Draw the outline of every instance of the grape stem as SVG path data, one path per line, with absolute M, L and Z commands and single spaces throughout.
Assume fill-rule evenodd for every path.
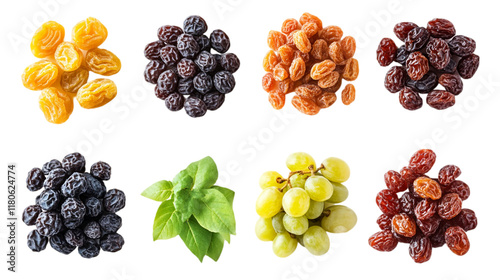
M 294 171 L 290 172 L 288 177 L 289 178 L 285 179 L 279 177 L 275 180 L 279 183 L 287 182 L 286 183 L 286 184 L 278 190 L 281 192 L 288 186 L 292 187 L 290 183 L 290 179 L 293 175 L 298 174 L 302 175 L 309 174 L 314 175 L 321 170 L 325 168 L 323 164 L 322 164 L 316 169 L 315 170 L 313 165 L 309 165 L 308 170 L 304 170 Z

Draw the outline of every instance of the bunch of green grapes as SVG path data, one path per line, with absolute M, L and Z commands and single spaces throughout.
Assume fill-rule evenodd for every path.
M 256 202 L 256 211 L 260 217 L 255 226 L 256 235 L 261 241 L 273 241 L 273 250 L 276 255 L 283 258 L 292 254 L 297 249 L 297 244 L 301 245 L 314 255 L 324 255 L 330 248 L 330 239 L 327 233 L 342 233 L 347 232 L 353 228 L 357 222 L 357 217 L 354 211 L 347 207 L 337 204 L 346 200 L 348 196 L 348 190 L 342 183 L 348 180 L 350 173 L 349 166 L 341 159 L 332 157 L 325 159 L 318 168 L 313 158 L 308 153 L 298 152 L 290 155 L 285 162 L 290 172 L 286 178 L 276 171 L 268 171 L 263 173 L 259 180 L 262 191 Z

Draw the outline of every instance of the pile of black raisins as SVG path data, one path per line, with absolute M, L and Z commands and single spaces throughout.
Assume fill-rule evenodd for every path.
M 393 66 L 385 76 L 385 87 L 392 93 L 399 93 L 399 100 L 404 109 L 413 110 L 421 108 L 424 102 L 419 94 L 427 94 L 426 102 L 430 107 L 440 110 L 448 108 L 455 104 L 455 96 L 461 93 L 463 89 L 462 79 L 469 79 L 473 77 L 479 66 L 480 58 L 474 52 L 476 48 L 476 42 L 471 38 L 461 35 L 456 35 L 455 27 L 449 20 L 436 18 L 428 22 L 427 27 L 420 27 L 411 22 L 400 22 L 394 28 L 394 34 L 405 43 L 398 48 L 391 38 L 383 38 L 377 49 L 377 60 L 381 66 L 389 66 L 394 60 L 402 66 Z M 439 83 L 445 90 L 435 90 Z
M 172 111 L 177 111 L 183 108 L 190 117 L 200 117 L 205 115 L 208 110 L 217 110 L 224 103 L 225 95 L 233 90 L 235 86 L 235 80 L 233 73 L 237 71 L 240 66 L 240 61 L 234 53 L 227 53 L 230 47 L 230 39 L 224 31 L 218 29 L 213 31 L 208 38 L 205 34 L 208 28 L 204 19 L 197 15 L 189 17 L 184 21 L 184 29 L 177 26 L 169 25 L 162 26 L 158 30 L 158 41 L 152 42 L 146 45 L 144 52 L 146 58 L 150 60 L 144 72 L 145 80 L 150 83 L 156 84 L 155 91 L 156 96 L 164 101 L 167 108 Z M 212 49 L 218 53 L 212 54 Z
M 44 164 L 42 168 L 33 168 L 28 174 L 26 182 L 29 190 L 34 192 L 43 189 L 41 193 L 36 199 L 36 203 L 27 207 L 24 211 L 22 216 L 24 223 L 30 226 L 36 226 L 36 229 L 29 233 L 27 239 L 28 246 L 32 251 L 39 252 L 45 249 L 48 243 L 57 251 L 68 255 L 77 248 L 80 255 L 85 258 L 92 258 L 98 256 L 101 250 L 109 252 L 116 252 L 122 249 L 124 242 L 123 237 L 117 233 L 122 224 L 122 218 L 115 213 L 125 207 L 126 198 L 123 191 L 116 189 L 107 190 L 103 181 L 110 179 L 111 171 L 110 165 L 100 161 L 93 164 L 89 172 L 85 172 L 86 159 L 79 153 L 73 153 L 65 156 L 62 161 L 54 159 Z

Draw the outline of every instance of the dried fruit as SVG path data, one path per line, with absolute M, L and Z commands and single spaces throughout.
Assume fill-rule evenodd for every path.
M 445 19 L 436 18 L 428 22 L 427 26 L 427 30 L 430 34 L 433 37 L 447 39 L 452 38 L 456 33 L 454 26 L 450 21 Z
M 59 214 L 51 212 L 43 212 L 38 215 L 38 217 L 36 221 L 36 228 L 40 235 L 48 237 L 56 235 L 61 230 L 62 226 L 62 220 Z
M 85 67 L 89 70 L 97 74 L 105 76 L 110 76 L 116 74 L 120 71 L 121 67 L 121 62 L 119 58 L 114 54 L 110 51 L 103 49 L 95 48 L 97 49 L 92 49 L 88 51 L 85 57 Z
M 147 82 L 154 84 L 156 84 L 158 79 L 161 74 L 162 73 L 167 70 L 167 67 L 162 61 L 158 60 L 151 60 L 147 65 L 144 72 L 144 77 Z
M 391 64 L 394 60 L 396 56 L 397 48 L 397 47 L 393 40 L 389 38 L 383 38 L 380 43 L 377 49 L 377 60 L 381 66 L 387 66 Z
M 152 42 L 148 44 L 147 44 L 144 50 L 144 55 L 147 59 L 152 60 L 156 60 L 160 59 L 160 53 L 161 49 L 165 46 L 165 43 L 163 41 L 159 40 L 157 41 Z
M 409 251 L 410 255 L 415 262 L 418 263 L 422 263 L 428 261 L 431 257 L 432 253 L 432 249 L 431 242 L 429 238 L 425 236 L 419 236 L 417 235 L 411 240 L 410 245 Z
M 414 172 L 418 174 L 424 174 L 430 171 L 436 160 L 436 155 L 432 150 L 428 149 L 424 149 L 417 151 L 411 158 L 408 167 Z
M 405 46 L 406 50 L 411 52 L 419 50 L 423 48 L 429 39 L 430 37 L 429 33 L 426 28 L 420 27 L 416 27 L 409 32 L 405 40 Z
M 419 52 L 414 52 L 412 53 L 411 53 L 406 62 L 408 76 L 413 80 L 418 80 L 422 79 L 425 74 L 429 71 L 429 66 L 427 58 L 421 53 Z
M 463 89 L 463 83 L 461 79 L 458 75 L 445 73 L 440 76 L 439 80 L 439 84 L 444 87 L 446 91 L 451 93 L 455 95 L 457 95 L 461 93 Z
M 289 34 L 293 31 L 298 30 L 302 27 L 300 26 L 299 22 L 296 19 L 290 18 L 291 19 L 286 19 L 283 23 L 281 28 L 281 32 L 288 35 Z
M 320 39 L 324 39 L 328 44 L 341 40 L 343 36 L 343 32 L 341 28 L 337 26 L 327 26 L 320 30 L 318 34 Z
M 457 255 L 461 256 L 466 254 L 471 246 L 466 233 L 462 228 L 455 226 L 448 228 L 445 233 L 445 240 L 447 245 L 451 251 Z
M 460 76 L 465 79 L 469 79 L 473 77 L 477 70 L 479 66 L 480 59 L 479 56 L 475 55 L 476 54 L 471 54 L 461 59 L 459 63 L 458 62 L 457 70 Z
M 388 188 L 389 189 L 394 192 L 400 192 L 405 191 L 408 187 L 408 186 L 404 181 L 402 177 L 398 172 L 391 170 L 386 173 L 385 173 L 384 177 L 385 183 Z
M 455 225 L 460 227 L 465 231 L 474 230 L 477 226 L 477 218 L 474 211 L 473 211 L 469 209 L 463 208 L 459 214 L 454 218 L 450 221 Z
M 451 57 L 449 46 L 445 40 L 436 38 L 431 38 L 428 43 L 426 47 L 426 52 L 429 58 L 429 62 L 434 68 L 439 69 L 443 69 L 449 64 Z
M 186 113 L 193 118 L 200 117 L 206 114 L 207 109 L 206 105 L 200 98 L 192 96 L 191 96 L 185 100 L 184 106 Z
M 476 42 L 471 38 L 462 35 L 458 35 L 454 37 L 448 42 L 448 43 L 451 53 L 458 56 L 464 57 L 473 54 L 476 48 Z
M 58 69 L 57 65 L 49 61 L 41 60 L 27 67 L 24 71 L 22 75 L 22 80 L 23 84 L 27 89 L 34 90 L 42 90 L 47 88 L 51 86 L 56 80 L 58 76 Z
M 385 77 L 385 81 L 384 84 L 387 90 L 393 93 L 400 92 L 398 91 L 402 90 L 405 84 L 406 74 L 404 68 L 400 66 L 393 66 L 387 73 Z
M 441 222 L 441 218 L 437 215 L 435 215 L 425 220 L 423 220 L 417 219 L 416 222 L 418 227 L 422 233 L 426 236 L 432 236 L 439 228 Z M 432 241 L 431 239 L 431 243 L 432 245 Z
M 279 61 L 278 57 L 274 51 L 270 50 L 266 55 L 264 58 L 263 63 L 263 67 L 266 72 L 272 72 L 274 68 L 279 62 Z
M 207 24 L 203 18 L 199 16 L 195 15 L 193 15 L 185 19 L 183 26 L 184 32 L 195 36 L 199 36 L 204 34 L 207 30 Z
M 359 74 L 359 67 L 357 59 L 353 58 L 349 58 L 346 62 L 344 70 L 342 77 L 347 81 L 352 81 L 356 80 Z
M 425 198 L 429 198 L 433 200 L 436 200 L 441 198 L 442 192 L 439 183 L 429 178 L 425 177 L 419 177 L 414 181 L 413 185 L 415 193 L 417 193 L 420 197 Z
M 355 99 L 355 87 L 351 84 L 347 84 L 343 90 L 341 96 L 343 104 L 348 105 L 350 105 Z
M 397 194 L 390 190 L 386 189 L 381 191 L 377 194 L 376 201 L 376 202 L 381 211 L 385 214 L 393 216 L 399 213 L 400 207 L 399 199 L 397 195 Z
M 45 249 L 48 242 L 48 238 L 44 236 L 42 236 L 37 230 L 33 230 L 28 234 L 27 238 L 27 242 L 28 248 L 29 248 L 34 252 L 39 252 L 44 250 Z
M 317 80 L 319 80 L 325 77 L 330 74 L 335 70 L 335 66 L 336 66 L 334 62 L 330 60 L 323 60 L 322 62 L 314 64 L 311 69 L 311 70 L 310 74 L 312 79 Z
M 230 40 L 228 35 L 223 31 L 219 29 L 215 29 L 211 34 L 210 37 L 211 47 L 215 50 L 220 53 L 225 53 L 230 47 Z
M 319 87 L 325 89 L 330 88 L 335 86 L 338 81 L 340 77 L 340 76 L 339 72 L 333 71 L 333 72 L 322 78 L 317 83 Z
M 61 76 L 61 79 L 60 84 L 62 89 L 67 92 L 75 94 L 77 93 L 80 87 L 87 83 L 89 76 L 89 71 L 83 68 L 78 68 L 80 69 L 70 72 L 63 72 Z
M 93 164 L 90 169 L 90 173 L 95 177 L 102 180 L 109 180 L 111 176 L 111 167 L 108 163 L 100 161 Z
M 304 61 L 301 57 L 294 58 L 289 69 L 289 75 L 291 80 L 293 81 L 297 81 L 301 79 L 304 75 L 306 71 L 306 65 Z
M 63 123 L 68 119 L 71 114 L 73 110 L 73 99 L 67 95 L 63 92 L 53 87 L 49 87 L 42 91 L 39 97 L 39 106 L 43 113 L 47 121 L 57 124 Z
M 288 78 L 289 76 L 288 69 L 287 71 L 286 66 L 280 63 L 279 64 L 275 66 L 272 73 L 274 78 L 279 81 L 282 81 Z
M 426 220 L 432 217 L 436 213 L 437 209 L 437 202 L 434 200 L 428 199 L 424 199 L 419 202 L 415 207 L 414 212 L 415 215 L 418 220 Z
M 448 193 L 443 196 L 439 202 L 438 207 L 438 213 L 441 218 L 448 220 L 452 219 L 460 213 L 462 208 L 462 202 L 458 194 L 454 193 Z
M 460 176 L 461 172 L 460 168 L 458 166 L 454 165 L 447 165 L 440 169 L 439 174 L 439 183 L 444 185 L 448 185 L 452 183 L 456 180 L 456 178 Z
M 313 100 L 297 95 L 292 98 L 292 104 L 296 109 L 305 114 L 310 115 L 315 115 L 319 112 L 320 108 L 319 107 Z
M 321 95 L 322 93 L 322 89 L 319 87 L 315 85 L 311 84 L 306 84 L 300 86 L 295 89 L 297 95 L 301 96 L 305 98 L 311 99 L 311 100 Z
M 333 92 L 331 93 L 327 93 L 323 94 L 316 99 L 316 104 L 321 108 L 327 108 L 334 104 L 336 102 L 337 98 L 336 94 Z
M 312 47 L 307 35 L 303 30 L 299 30 L 293 34 L 293 41 L 295 45 L 300 51 L 304 53 L 308 53 L 310 52 Z
M 180 35 L 184 33 L 184 32 L 181 27 L 169 25 L 165 25 L 161 27 L 160 27 L 157 32 L 158 38 L 164 43 L 173 45 L 177 44 L 177 40 Z
M 117 92 L 117 88 L 114 82 L 108 79 L 96 79 L 96 80 L 89 82 L 81 87 L 78 91 L 76 98 L 81 107 L 88 109 L 98 108 L 106 104 L 112 100 L 116 96 Z
M 452 93 L 442 90 L 434 90 L 427 95 L 427 100 L 426 100 L 428 105 L 436 109 L 441 110 L 448 108 L 454 105 L 455 103 L 455 97 Z
M 35 32 L 32 38 L 30 45 L 31 50 L 34 56 L 38 58 L 43 58 L 49 56 L 53 54 L 60 43 L 63 42 L 65 35 L 65 31 L 63 26 L 56 22 L 52 21 L 48 21 L 41 25 Z
M 414 91 L 410 88 L 405 86 L 401 92 L 400 91 L 399 98 L 400 103 L 405 109 L 410 110 L 414 110 L 418 109 L 422 107 L 423 101 L 421 97 Z
M 409 215 L 414 215 L 414 209 L 418 202 L 418 199 L 409 192 L 405 192 L 400 198 L 400 211 Z
M 72 35 L 72 39 L 75 44 L 81 49 L 85 50 L 89 50 L 97 47 L 103 43 L 106 39 L 108 34 L 106 28 L 100 21 L 92 17 L 90 17 L 76 24 L 73 29 Z
M 54 58 L 58 66 L 64 71 L 74 71 L 78 69 L 81 65 L 83 60 L 83 55 L 81 51 L 77 47 L 74 43 L 68 42 L 62 42 L 57 48 L 54 54 Z
M 406 79 L 406 86 L 410 87 L 410 88 L 419 93 L 428 93 L 432 91 L 438 84 L 438 80 L 437 75 L 433 72 L 429 72 L 423 76 L 420 80 L 416 81 L 415 81 L 411 79 Z
M 345 36 L 340 42 L 341 48 L 345 58 L 346 59 L 352 58 L 354 56 L 356 49 L 356 42 L 354 38 L 350 36 Z
M 393 30 L 396 36 L 402 41 L 403 41 L 408 37 L 408 33 L 415 28 L 419 27 L 414 23 L 410 22 L 402 22 L 397 24 L 396 24 Z
M 315 59 L 319 60 L 323 60 L 328 58 L 329 52 L 329 47 L 326 41 L 322 39 L 317 39 L 312 46 L 312 48 L 310 53 Z M 283 61 L 283 56 L 282 59 Z
M 392 233 L 391 230 L 387 229 L 376 233 L 369 238 L 369 245 L 373 248 L 379 251 L 389 252 L 390 251 L 394 250 L 398 244 L 398 240 L 396 238 Z
M 280 32 L 271 30 L 268 35 L 267 40 L 269 48 L 270 48 L 275 51 L 279 51 L 278 50 L 281 46 L 285 45 L 286 41 L 286 36 Z
M 285 94 L 280 92 L 275 91 L 269 93 L 269 101 L 271 104 L 273 108 L 278 110 L 283 108 L 285 104 L 286 99 Z
M 381 214 L 377 219 L 377 223 L 379 226 L 381 230 L 385 230 L 389 229 L 389 231 L 392 227 L 392 220 L 391 216 L 385 214 Z
M 33 192 L 33 191 L 37 191 L 41 189 L 45 180 L 45 175 L 43 171 L 39 168 L 34 168 L 28 172 L 28 175 L 26 181 L 26 185 L 28 189 L 29 190 Z
M 455 181 L 445 188 L 445 193 L 454 193 L 458 194 L 461 200 L 464 201 L 470 196 L 470 190 L 469 186 L 465 183 L 459 180 L 457 180 Z
M 405 237 L 413 237 L 416 233 L 416 224 L 412 217 L 404 213 L 403 214 L 399 214 L 395 215 L 392 219 L 392 230 L 400 235 L 404 236 Z

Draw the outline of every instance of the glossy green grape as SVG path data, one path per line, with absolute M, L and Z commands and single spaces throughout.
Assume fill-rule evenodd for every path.
M 287 157 L 286 164 L 290 171 L 307 171 L 310 165 L 313 165 L 314 169 L 316 169 L 316 165 L 314 160 L 309 154 L 302 152 L 298 152 L 292 154 Z
M 267 219 L 260 217 L 257 222 L 255 226 L 255 232 L 258 238 L 263 241 L 273 241 L 277 234 L 276 233 L 273 227 L 271 218 L 267 218 Z
M 322 218 L 321 223 L 322 228 L 329 232 L 336 233 L 344 233 L 350 230 L 356 225 L 357 221 L 357 217 L 354 211 L 346 206 L 340 205 L 334 205 L 324 210 L 331 211 L 329 215 Z
M 341 159 L 333 157 L 329 157 L 322 162 L 324 169 L 321 170 L 321 172 L 329 181 L 341 183 L 348 180 L 350 176 L 350 171 L 349 167 L 346 162 Z
M 288 191 L 284 195 L 282 200 L 283 208 L 287 214 L 293 217 L 299 217 L 305 215 L 309 208 L 310 204 L 310 198 L 305 190 L 300 188 L 293 188 Z
M 297 239 L 291 237 L 291 235 L 287 232 L 283 232 L 285 233 L 278 233 L 274 240 L 273 241 L 273 250 L 275 254 L 279 257 L 283 258 L 287 257 L 292 254 L 295 250 L 297 246 Z
M 329 180 L 321 176 L 315 175 L 308 178 L 305 183 L 305 189 L 312 200 L 319 201 L 324 201 L 332 196 L 334 190 L 333 186 Z
M 319 256 L 327 253 L 330 247 L 330 240 L 325 230 L 318 226 L 314 226 L 309 228 L 303 236 L 303 240 L 304 246 L 311 254 Z
M 283 218 L 286 213 L 284 212 L 279 212 L 279 213 L 272 217 L 272 225 L 276 233 L 281 233 L 286 231 L 286 230 L 283 224 Z
M 262 174 L 259 180 L 259 184 L 262 189 L 264 189 L 270 187 L 276 187 L 280 188 L 285 185 L 286 182 L 278 183 L 277 180 L 279 178 L 283 179 L 283 178 L 278 172 L 274 171 L 267 171 Z
M 281 211 L 282 204 L 283 194 L 277 187 L 268 187 L 270 188 L 265 188 L 259 196 L 256 203 L 256 210 L 259 216 L 266 218 L 271 218 L 275 215 Z
M 296 173 L 290 177 L 290 185 L 293 187 L 303 188 L 305 187 L 305 183 L 308 177 L 310 177 L 310 174 L 302 174 Z
M 319 217 L 323 212 L 325 203 L 323 202 L 321 202 L 315 201 L 311 199 L 309 208 L 305 215 L 306 218 L 309 219 L 315 219 Z
M 348 198 L 349 193 L 348 189 L 343 185 L 344 184 L 332 182 L 334 189 L 332 196 L 325 202 L 334 203 L 340 203 L 344 201 Z
M 303 239 L 303 235 L 298 235 L 294 237 L 297 239 L 299 245 L 300 244 L 302 246 L 304 246 Z
M 283 224 L 285 228 L 288 232 L 293 234 L 296 235 L 301 235 L 305 233 L 309 227 L 309 224 L 308 220 L 305 216 L 297 217 L 292 217 L 286 214 L 283 218 Z

